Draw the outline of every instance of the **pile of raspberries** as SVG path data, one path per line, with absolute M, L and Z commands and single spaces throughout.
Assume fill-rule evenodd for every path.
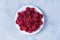
M 43 23 L 42 18 L 43 18 L 43 14 L 40 13 L 35 10 L 35 8 L 26 7 L 26 9 L 24 11 L 20 12 L 17 13 L 18 16 L 16 20 L 16 24 L 20 25 L 19 26 L 19 28 L 22 32 L 23 31 L 30 33 L 34 32 L 35 31 L 40 28 Z

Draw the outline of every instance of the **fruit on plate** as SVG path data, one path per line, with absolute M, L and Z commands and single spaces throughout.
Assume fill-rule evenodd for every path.
M 18 15 L 16 20 L 16 24 L 19 25 L 20 30 L 23 31 L 30 33 L 34 32 L 35 31 L 40 28 L 40 27 L 43 23 L 42 18 L 43 18 L 43 14 L 42 14 L 35 10 L 37 9 L 34 8 L 26 7 L 26 9 L 21 12 L 18 12 L 17 15 Z

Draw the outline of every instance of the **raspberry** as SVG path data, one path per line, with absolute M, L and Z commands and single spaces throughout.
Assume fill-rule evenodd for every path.
M 22 19 L 20 15 L 19 17 L 16 18 L 19 20 L 21 20 Z
M 24 23 L 23 22 L 22 20 L 19 20 L 19 23 L 20 25 Z
M 37 21 L 37 18 L 33 17 L 32 18 L 33 21 Z
M 30 7 L 28 7 L 27 6 L 26 11 L 30 11 Z
M 31 16 L 28 16 L 27 19 L 28 23 L 29 22 L 33 21 L 31 20 Z
M 34 15 L 34 17 L 38 17 L 38 14 L 37 11 Z
M 33 23 L 35 24 L 34 25 L 38 26 L 39 24 L 38 23 L 40 22 L 37 21 Z
M 30 10 L 29 12 L 28 10 L 26 13 L 27 16 L 30 16 L 31 14 Z
M 30 27 L 28 31 L 30 33 L 32 33 L 32 28 Z
M 21 12 L 18 12 L 18 16 L 21 16 Z
M 26 17 L 23 21 L 26 22 L 28 22 Z
M 36 29 L 36 25 L 32 25 L 32 30 Z
M 41 14 L 38 16 L 41 18 L 43 18 L 43 15 Z
M 34 12 L 36 10 L 33 8 L 31 8 L 31 12 Z
M 44 23 L 41 21 L 39 21 L 39 25 L 42 25 Z
M 20 21 L 16 20 L 16 24 L 19 24 L 19 22 Z
M 25 26 L 21 26 L 20 29 L 21 30 L 26 30 L 26 27 Z
M 29 27 L 32 25 L 30 23 L 26 23 L 26 26 Z
M 26 13 L 26 11 L 24 11 L 20 14 L 23 15 L 27 14 Z

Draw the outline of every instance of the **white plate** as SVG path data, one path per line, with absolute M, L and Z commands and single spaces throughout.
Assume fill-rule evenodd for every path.
M 19 27 L 15 22 L 17 18 L 17 13 L 22 11 L 26 9 L 26 7 L 35 8 L 35 10 L 42 14 L 43 14 L 41 11 L 41 10 L 34 6 L 25 6 L 21 8 L 16 12 L 16 13 L 14 21 L 15 24 L 17 29 L 18 29 L 18 31 L 24 34 L 28 35 L 32 35 L 38 33 L 43 27 L 44 23 L 44 17 L 42 18 L 43 24 L 42 26 L 41 24 L 41 27 L 37 30 L 31 33 L 30 33 L 23 31 L 20 30 Z

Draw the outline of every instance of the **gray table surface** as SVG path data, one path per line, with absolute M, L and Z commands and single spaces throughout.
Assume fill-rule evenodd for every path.
M 60 40 L 60 0 L 0 0 L 0 40 Z M 27 5 L 32 5 L 36 6 L 41 9 L 44 14 L 45 18 L 45 24 L 43 28 L 40 32 L 35 35 L 30 35 L 32 36 L 26 35 L 25 35 L 19 32 L 15 26 L 13 22 L 14 21 L 14 17 L 16 13 L 16 11 L 20 8 L 24 6 L 26 6 Z

